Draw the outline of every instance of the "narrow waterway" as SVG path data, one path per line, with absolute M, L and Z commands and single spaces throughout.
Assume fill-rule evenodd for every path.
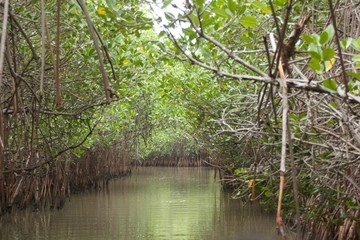
M 0 223 L 0 239 L 5 240 L 43 240 L 134 240 L 140 239 L 153 240 L 174 240 L 178 239 L 205 240 L 225 240 L 230 239 L 255 240 L 278 239 L 274 227 L 275 216 L 264 213 L 258 207 L 242 204 L 240 200 L 231 199 L 229 195 L 222 192 L 218 180 L 214 179 L 214 170 L 207 168 L 157 168 L 150 167 L 135 169 L 130 177 L 112 180 L 107 188 L 100 191 L 90 191 L 85 193 L 73 195 L 62 210 L 39 212 L 23 211 L 4 218 Z

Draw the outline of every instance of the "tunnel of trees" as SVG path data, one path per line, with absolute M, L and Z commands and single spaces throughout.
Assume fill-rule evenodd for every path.
M 264 208 L 277 211 L 276 224 L 280 234 L 284 236 L 283 225 L 290 225 L 296 232 L 309 231 L 309 239 L 359 239 L 360 233 L 360 77 L 360 3 L 354 0 L 208 0 L 178 1 L 134 0 L 130 1 L 100 0 L 27 0 L 15 1 L 5 0 L 0 3 L 1 23 L 0 66 L 0 215 L 26 207 L 41 208 L 61 208 L 66 198 L 72 193 L 86 188 L 100 187 L 111 178 L 128 174 L 133 165 L 174 166 L 191 166 L 210 165 L 219 169 L 224 187 L 232 188 L 235 197 L 260 201 Z

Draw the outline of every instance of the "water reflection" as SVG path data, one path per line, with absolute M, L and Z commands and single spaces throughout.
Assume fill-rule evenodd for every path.
M 5 218 L 1 223 L 0 239 L 40 239 L 62 240 L 66 239 L 87 240 L 144 239 L 148 240 L 175 239 L 192 239 L 196 240 L 225 239 L 277 239 L 274 228 L 274 217 L 263 213 L 257 208 L 253 206 L 243 206 L 241 201 L 231 199 L 228 195 L 221 192 L 220 185 L 214 178 L 214 171 L 207 168 L 141 168 L 134 171 L 132 176 L 124 179 L 116 179 L 110 183 L 108 189 L 98 192 L 94 191 L 72 196 L 71 200 L 66 203 L 64 209 L 57 211 L 48 211 L 40 213 L 21 212 Z

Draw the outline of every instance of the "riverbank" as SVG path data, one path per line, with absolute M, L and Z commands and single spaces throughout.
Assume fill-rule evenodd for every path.
M 131 171 L 127 152 L 119 151 L 115 142 L 112 146 L 97 146 L 94 151 L 87 149 L 81 157 L 77 159 L 75 156 L 70 156 L 73 160 L 67 160 L 60 158 L 36 168 L 18 173 L 9 171 L 5 176 L 5 188 L 4 199 L 2 203 L 3 209 L 2 214 L 10 213 L 15 209 L 24 209 L 29 208 L 33 211 L 48 209 L 59 209 L 64 207 L 65 201 L 71 194 L 93 188 L 104 188 L 112 178 L 129 175 Z

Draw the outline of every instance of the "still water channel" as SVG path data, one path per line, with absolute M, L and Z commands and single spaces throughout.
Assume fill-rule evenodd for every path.
M 73 195 L 62 210 L 39 212 L 24 211 L 7 217 L 0 222 L 0 239 L 5 240 L 46 240 L 135 240 L 139 239 L 154 240 L 164 239 L 169 240 L 224 240 L 231 239 L 254 240 L 278 239 L 274 227 L 275 216 L 262 213 L 259 208 L 249 205 L 243 205 L 241 201 L 232 199 L 228 194 L 222 192 L 218 180 L 214 179 L 214 170 L 207 168 L 154 168 L 150 167 L 133 170 L 132 176 L 113 180 L 109 184 L 108 188 L 100 191 L 90 191 L 85 193 Z

